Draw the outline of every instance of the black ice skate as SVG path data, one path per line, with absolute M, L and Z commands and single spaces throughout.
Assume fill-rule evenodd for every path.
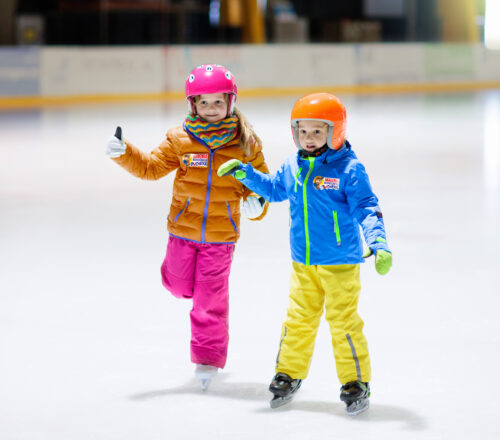
M 281 406 L 289 402 L 300 387 L 302 380 L 300 379 L 293 379 L 288 375 L 284 373 L 277 373 L 274 377 L 269 387 L 269 391 L 274 394 L 274 396 L 270 403 L 271 408 L 276 408 Z
M 369 407 L 370 388 L 368 382 L 354 381 L 341 386 L 341 391 L 340 398 L 346 405 L 346 411 L 351 416 L 355 416 L 368 409 Z

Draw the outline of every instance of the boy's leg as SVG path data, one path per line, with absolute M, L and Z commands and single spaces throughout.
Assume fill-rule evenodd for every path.
M 222 369 L 226 362 L 229 337 L 228 328 L 228 311 L 229 307 L 228 290 L 228 283 L 234 246 L 230 244 L 202 244 L 199 249 L 196 265 L 193 301 L 193 307 L 191 311 L 191 327 L 192 331 L 191 350 L 191 359 L 194 363 L 211 365 Z
M 371 378 L 370 362 L 367 343 L 362 331 L 364 324 L 357 312 L 360 289 L 360 265 L 318 266 L 321 276 L 322 283 L 325 289 L 326 299 L 326 318 L 330 327 L 338 377 L 342 384 L 354 381 L 370 382 Z
M 162 282 L 165 288 L 175 296 L 179 298 L 190 298 L 193 296 L 194 274 L 196 263 L 196 255 L 197 251 L 196 244 L 192 242 L 175 237 L 169 236 L 166 255 L 161 268 Z
M 324 299 L 324 292 L 317 276 L 317 266 L 307 266 L 292 261 L 292 271 L 290 283 L 290 294 L 286 320 L 283 324 L 279 350 L 276 362 L 276 372 L 287 373 L 292 379 L 305 379 L 308 373 L 312 356 L 317 331 L 323 311 Z

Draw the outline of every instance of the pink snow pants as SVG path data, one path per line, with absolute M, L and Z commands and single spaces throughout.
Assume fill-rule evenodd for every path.
M 182 239 L 169 235 L 166 256 L 161 267 L 162 281 L 165 288 L 178 298 L 193 298 L 193 306 L 190 313 L 191 325 L 191 362 L 199 364 L 208 364 L 222 369 L 226 362 L 229 337 L 228 328 L 228 311 L 229 307 L 228 290 L 228 281 L 234 248 L 234 244 L 203 244 Z

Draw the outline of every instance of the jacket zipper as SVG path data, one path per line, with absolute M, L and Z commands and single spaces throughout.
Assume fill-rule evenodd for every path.
M 180 215 L 188 208 L 190 202 L 190 198 L 189 196 L 184 206 L 179 212 L 174 219 L 174 223 L 176 223 Z
M 310 163 L 310 167 L 304 180 L 303 187 L 303 194 L 304 216 L 305 239 L 306 245 L 306 265 L 310 265 L 310 244 L 309 239 L 308 222 L 307 199 L 307 183 L 311 173 L 313 169 L 315 157 L 309 157 L 308 159 Z
M 207 189 L 206 198 L 203 217 L 202 225 L 201 238 L 201 242 L 204 243 L 205 241 L 205 237 L 206 223 L 209 203 L 209 199 L 211 190 L 212 171 L 212 165 L 213 157 L 215 150 L 213 150 L 209 149 L 210 155 L 210 159 L 208 169 L 208 174 Z
M 339 226 L 338 219 L 337 211 L 333 211 L 334 227 L 334 229 L 336 237 L 337 244 L 339 247 L 341 243 Z
M 211 192 L 212 170 L 213 159 L 215 152 L 219 149 L 224 148 L 228 145 L 223 145 L 216 148 L 212 149 L 204 142 L 198 137 L 194 136 L 198 141 L 202 145 L 207 148 L 210 154 L 210 159 L 208 167 L 208 177 L 206 195 L 205 205 L 203 215 L 202 224 L 201 239 L 201 243 L 205 243 L 205 238 L 206 224 L 208 212 L 210 193 Z

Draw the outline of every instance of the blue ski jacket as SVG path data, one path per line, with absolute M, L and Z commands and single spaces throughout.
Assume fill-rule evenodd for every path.
M 288 199 L 290 204 L 290 242 L 293 261 L 307 265 L 328 265 L 355 264 L 363 262 L 363 248 L 360 230 L 361 225 L 366 243 L 374 253 L 379 250 L 385 250 L 390 252 L 386 242 L 386 236 L 382 215 L 377 198 L 373 192 L 365 169 L 352 150 L 348 141 L 338 150 L 329 149 L 317 157 L 303 157 L 298 153 L 289 156 L 278 171 L 272 175 L 261 173 L 248 164 L 242 164 L 240 169 L 246 172 L 246 177 L 240 180 L 244 185 L 270 202 L 279 202 Z

